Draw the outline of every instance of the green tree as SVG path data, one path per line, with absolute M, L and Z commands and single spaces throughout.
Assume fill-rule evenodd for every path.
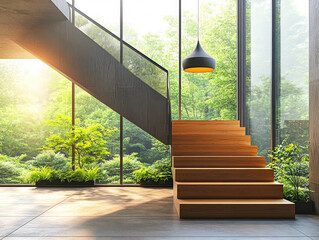
M 55 134 L 46 139 L 48 143 L 43 149 L 51 149 L 58 152 L 66 154 L 70 157 L 72 153 L 72 149 L 74 146 L 75 158 L 74 162 L 72 158 L 72 163 L 73 171 L 77 167 L 82 169 L 84 165 L 96 161 L 102 160 L 106 156 L 110 154 L 106 146 L 108 138 L 113 135 L 113 133 L 117 129 L 108 129 L 104 128 L 101 124 L 93 124 L 86 127 L 84 126 L 77 126 L 79 125 L 72 126 L 70 117 L 59 115 L 55 120 L 47 122 L 49 126 L 61 128 L 65 130 L 61 135 Z M 79 120 L 77 120 L 77 124 L 80 124 Z

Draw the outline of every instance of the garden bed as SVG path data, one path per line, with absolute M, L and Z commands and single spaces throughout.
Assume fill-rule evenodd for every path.
M 80 182 L 76 181 L 72 181 L 68 182 L 69 181 L 64 181 L 64 182 L 56 180 L 54 181 L 48 181 L 42 180 L 35 183 L 36 187 L 94 187 L 95 185 L 95 181 L 84 181 Z
M 299 201 L 295 202 L 295 213 L 298 214 L 313 214 L 314 212 L 314 202 L 312 201 Z
M 173 185 L 173 181 L 161 181 L 157 182 L 153 181 L 145 181 L 141 180 L 140 182 L 141 186 L 157 186 L 172 187 Z

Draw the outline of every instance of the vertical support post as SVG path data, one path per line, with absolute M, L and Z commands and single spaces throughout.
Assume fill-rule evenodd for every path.
M 75 85 L 72 81 L 72 125 L 74 128 L 75 124 Z M 72 145 L 72 169 L 74 172 L 75 168 L 75 147 L 76 146 Z M 72 22 L 74 26 L 75 24 L 75 0 L 72 0 Z
M 181 120 L 181 100 L 182 102 L 181 95 L 181 90 L 182 92 L 181 86 L 182 88 L 181 83 L 182 85 L 181 76 L 182 71 L 181 69 L 182 65 L 181 58 L 181 50 L 182 52 L 181 45 L 181 35 L 182 31 L 181 26 L 182 22 L 182 9 L 181 11 L 182 5 L 182 0 L 179 0 L 179 120 Z
M 123 184 L 123 117 L 121 114 L 120 119 L 120 184 Z M 120 63 L 123 64 L 123 0 L 120 0 Z
M 280 62 L 281 64 L 280 55 L 280 44 L 281 40 L 280 31 L 280 0 L 272 0 L 272 62 L 271 85 L 271 150 L 273 151 L 275 146 L 278 144 L 279 138 L 280 116 L 280 80 L 281 76 L 280 71 Z
M 237 0 L 237 57 L 237 119 L 240 120 L 240 127 L 246 127 L 246 0 Z M 247 127 L 246 130 L 247 133 Z

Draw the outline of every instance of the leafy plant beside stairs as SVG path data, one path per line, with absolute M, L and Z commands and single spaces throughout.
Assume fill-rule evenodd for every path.
M 284 184 L 284 197 L 288 200 L 293 202 L 302 201 L 307 202 L 310 200 L 309 195 L 309 161 L 308 146 L 304 146 L 297 144 L 289 143 L 285 139 L 281 144 L 276 147 L 271 155 L 268 155 L 272 158 L 272 162 L 267 166 L 274 169 L 275 176 L 275 180 L 279 182 Z
M 84 182 L 93 181 L 98 178 L 100 173 L 100 169 L 98 168 L 82 169 L 77 169 L 74 171 L 70 170 L 64 171 L 58 171 L 48 167 L 42 167 L 31 172 L 28 177 L 28 181 L 31 183 L 34 183 L 42 181 L 47 181 L 52 182 L 56 181 L 67 182 Z
M 156 185 L 160 184 L 167 185 L 172 185 L 172 180 L 171 163 L 170 159 L 163 159 L 155 162 L 153 165 L 146 168 L 145 166 L 140 169 L 133 172 L 133 178 L 136 183 L 139 183 L 143 185 L 152 185 L 152 184 Z

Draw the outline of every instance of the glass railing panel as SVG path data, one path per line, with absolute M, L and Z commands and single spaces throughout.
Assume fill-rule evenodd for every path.
M 100 28 L 99 26 L 94 23 L 89 19 L 82 15 L 78 12 L 75 12 L 75 26 L 78 28 L 108 52 L 119 61 L 120 61 L 120 41 L 109 33 Z
M 158 66 L 149 61 L 148 59 L 135 51 L 131 48 L 124 44 L 123 49 L 123 65 L 144 82 L 161 94 L 165 97 L 167 97 L 167 73 Z

